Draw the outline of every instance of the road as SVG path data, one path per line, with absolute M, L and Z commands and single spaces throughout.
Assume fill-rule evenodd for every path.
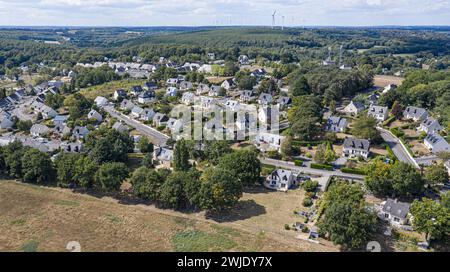
M 432 156 L 427 156 L 416 158 L 415 157 L 416 162 L 420 165 L 423 165 L 428 166 L 432 164 L 438 160 L 439 160 L 439 157 L 435 155 L 430 155 Z
M 298 173 L 302 173 L 310 175 L 320 176 L 322 177 L 319 181 L 321 186 L 321 190 L 325 190 L 325 189 L 330 177 L 335 176 L 342 178 L 360 182 L 364 180 L 364 176 L 360 175 L 345 173 L 341 172 L 340 170 L 330 171 L 319 169 L 312 169 L 314 168 L 295 166 L 294 162 L 290 162 L 260 157 L 261 164 L 271 165 L 276 167 L 288 169 Z
M 384 140 L 389 146 L 390 147 L 397 158 L 397 159 L 401 161 L 412 165 L 416 167 L 416 168 L 420 168 L 419 167 L 417 163 L 414 159 L 400 142 L 400 140 L 391 133 L 383 128 L 377 127 L 377 129 L 380 133 L 381 136 Z
M 170 137 L 149 126 L 144 124 L 129 117 L 117 111 L 112 107 L 114 106 L 106 106 L 102 108 L 107 112 L 113 117 L 124 122 L 126 124 L 134 128 L 141 133 L 149 137 L 153 144 L 157 145 L 158 146 L 164 146 L 166 142 Z

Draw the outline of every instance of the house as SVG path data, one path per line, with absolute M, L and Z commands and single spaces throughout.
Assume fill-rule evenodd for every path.
M 72 132 L 72 136 L 76 138 L 77 139 L 82 139 L 86 137 L 89 133 L 90 132 L 84 125 L 83 127 L 79 126 L 75 126 Z
M 177 96 L 178 92 L 178 89 L 175 87 L 168 87 L 166 90 L 166 94 L 167 96 L 171 96 L 172 97 Z
M 351 101 L 344 109 L 344 112 L 353 115 L 357 115 L 365 109 L 364 105 L 363 104 L 359 102 L 355 102 Z
M 209 60 L 214 60 L 215 58 L 215 53 L 209 52 L 208 51 L 207 56 Z
M 64 123 L 57 123 L 54 127 L 54 131 L 55 133 L 63 135 L 63 136 L 70 135 L 71 131 L 71 129 Z
M 53 120 L 54 125 L 66 124 L 69 116 L 67 115 L 58 115 L 54 117 Z
M 382 92 L 384 94 L 396 89 L 397 87 L 398 86 L 394 84 L 390 84 L 386 86 L 385 86 Z
M 221 87 L 228 91 L 229 90 L 235 86 L 234 81 L 231 79 L 226 79 L 221 85 Z
M 102 115 L 95 110 L 93 108 L 88 114 L 88 119 L 94 119 L 99 123 L 103 120 L 102 117 Z
M 35 114 L 41 113 L 44 119 L 50 118 L 54 118 L 57 114 L 57 112 L 48 106 L 40 102 L 36 101 L 34 101 L 30 106 L 33 110 Z
M 262 105 L 268 105 L 272 103 L 273 99 L 272 95 L 267 93 L 261 93 L 259 97 L 257 102 Z
M 252 76 L 259 80 L 260 79 L 266 76 L 267 72 L 266 73 L 265 69 L 261 68 L 259 69 L 257 69 L 250 73 L 250 76 Z
M 430 134 L 438 132 L 442 130 L 442 128 L 437 120 L 431 117 L 428 117 L 422 121 L 420 125 L 417 129 L 418 131 L 422 131 L 428 133 L 426 134 Z
M 295 186 L 299 183 L 298 182 L 297 176 L 292 173 L 292 171 L 288 170 L 280 169 L 276 169 L 266 178 L 265 187 L 281 191 L 286 191 Z
M 82 143 L 77 141 L 78 142 L 64 142 L 61 144 L 61 148 L 64 152 L 73 153 L 78 153 L 83 151 L 83 147 L 84 147 Z
M 347 119 L 342 117 L 334 116 L 330 116 L 330 118 L 328 118 L 326 126 L 326 130 L 332 132 L 344 132 L 347 127 Z
M 120 100 L 118 99 L 123 98 L 127 96 L 127 95 L 126 91 L 122 89 L 119 89 L 115 91 L 113 96 L 115 100 Z
M 370 143 L 368 140 L 362 139 L 350 138 L 346 138 L 344 141 L 343 154 L 344 157 L 363 157 L 367 159 L 369 154 Z
M 273 116 L 273 109 L 270 107 L 260 107 L 258 110 L 258 119 L 260 124 L 269 124 L 272 122 L 272 118 L 276 116 Z
M 173 134 L 182 132 L 183 126 L 183 125 L 182 121 L 174 118 L 169 118 L 169 119 L 166 126 L 170 131 Z
M 155 95 L 154 91 L 146 91 L 138 95 L 138 103 L 145 104 L 149 103 L 155 100 Z
M 118 122 L 115 122 L 113 126 L 111 127 L 115 130 L 121 133 L 126 132 L 130 131 L 129 130 L 129 127 L 121 122 L 117 121 Z
M 166 125 L 169 119 L 170 118 L 166 115 L 161 113 L 156 113 L 153 118 L 152 121 L 153 121 L 153 125 L 154 127 L 158 127 Z
M 379 122 L 382 122 L 386 120 L 388 116 L 388 109 L 387 107 L 372 105 L 369 108 L 368 112 L 368 116 L 370 116 L 374 118 Z
M 137 96 L 143 92 L 144 91 L 142 87 L 140 86 L 132 86 L 131 89 L 131 94 L 135 96 Z
M 255 140 L 255 144 L 257 148 L 264 152 L 268 151 L 273 150 L 279 151 L 282 143 L 285 138 L 284 136 L 277 134 L 270 133 L 266 132 L 260 132 L 256 135 Z
M 239 64 L 244 65 L 248 65 L 250 63 L 249 59 L 247 55 L 240 55 L 238 58 L 238 60 Z
M 13 127 L 14 123 L 11 119 L 9 115 L 5 114 L 1 114 L 0 119 L 0 129 L 9 129 Z
M 378 215 L 379 218 L 390 223 L 393 226 L 399 227 L 405 225 L 409 224 L 409 218 L 410 204 L 389 198 L 384 202 L 382 204 L 382 208 Z
M 40 124 L 34 124 L 30 129 L 30 134 L 33 136 L 37 137 L 41 137 L 47 135 L 50 131 L 50 130 L 47 126 Z
M 367 101 L 368 101 L 370 105 L 375 104 L 378 102 L 379 96 L 377 93 L 373 93 L 371 94 L 367 97 Z
M 292 104 L 292 99 L 290 97 L 284 96 L 280 96 L 277 100 L 278 105 L 280 109 L 285 109 L 291 106 Z
M 156 147 L 153 153 L 153 160 L 157 162 L 159 162 L 159 166 L 161 167 L 170 169 L 172 166 L 173 154 L 173 150 L 169 149 L 165 147 Z
M 206 94 L 210 91 L 210 87 L 207 84 L 201 83 L 199 85 L 198 83 L 197 89 L 196 91 L 197 95 L 202 95 Z
M 450 144 L 440 135 L 436 133 L 431 133 L 426 136 L 424 140 L 424 144 L 431 152 L 435 154 L 441 152 L 450 152 Z
M 191 82 L 187 81 L 183 81 L 179 84 L 179 88 L 181 91 L 185 91 L 193 89 L 193 84 Z
M 143 112 L 144 111 L 143 108 L 142 108 L 138 106 L 134 106 L 131 110 L 131 115 L 135 118 L 139 118 Z
M 209 92 L 208 91 L 208 96 L 220 96 L 222 93 L 222 89 L 221 87 L 216 85 L 212 85 Z
M 190 92 L 184 92 L 181 99 L 181 102 L 186 105 L 190 105 L 194 103 L 195 99 L 195 97 L 194 93 Z
M 133 103 L 129 100 L 125 99 L 121 102 L 120 107 L 120 109 L 123 110 L 130 110 L 134 107 L 135 107 L 134 103 Z
M 450 160 L 447 160 L 444 164 L 444 165 L 447 170 L 449 177 L 450 175 Z
M 178 82 L 179 84 L 179 79 L 177 78 L 169 78 L 168 80 L 167 78 L 166 84 L 167 86 L 171 86 L 172 87 L 177 86 Z
M 158 87 L 156 83 L 157 82 L 150 81 L 148 82 L 146 82 L 143 87 L 144 90 L 149 91 L 154 91 L 158 89 Z
M 224 104 L 226 110 L 232 111 L 236 111 L 239 110 L 239 102 L 234 100 L 227 100 Z
M 97 97 L 96 97 L 94 101 L 97 106 L 98 107 L 100 108 L 107 105 L 108 104 L 108 100 L 105 97 L 99 96 Z
M 428 117 L 428 111 L 423 108 L 409 106 L 404 110 L 403 115 L 404 119 L 409 120 L 413 120 L 414 122 L 421 121 L 426 118 Z
M 144 121 L 148 121 L 153 120 L 154 115 L 156 114 L 153 109 L 149 108 L 145 108 L 141 114 L 140 115 L 140 119 Z
M 200 104 L 199 106 L 203 109 L 209 109 L 213 107 L 216 104 L 216 100 L 214 98 L 203 96 L 201 96 L 200 99 Z
M 241 102 L 249 102 L 255 100 L 256 100 L 256 96 L 254 91 L 250 90 L 243 90 L 239 98 Z

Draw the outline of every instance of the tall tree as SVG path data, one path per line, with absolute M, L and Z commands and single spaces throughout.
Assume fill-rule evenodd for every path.
M 177 171 L 185 171 L 189 170 L 190 166 L 189 161 L 189 151 L 187 147 L 186 141 L 184 139 L 180 139 L 175 145 L 174 154 L 174 170 Z
M 227 169 L 231 171 L 235 174 L 237 178 L 244 186 L 249 185 L 253 185 L 258 182 L 259 182 L 261 169 L 261 164 L 258 158 L 258 154 L 254 151 L 250 150 L 240 150 L 235 152 L 228 154 L 222 157 L 219 162 L 218 167 L 223 169 Z
M 127 166 L 123 163 L 119 162 L 111 162 L 107 163 L 103 163 L 98 170 L 95 175 L 95 187 L 103 191 L 108 192 L 115 191 L 119 191 L 120 188 L 124 180 L 128 177 L 129 173 Z
M 25 182 L 36 183 L 40 184 L 54 182 L 55 174 L 55 170 L 52 162 L 49 155 L 36 149 L 30 149 L 25 152 L 22 158 L 22 169 L 23 179 Z
M 380 140 L 380 134 L 376 128 L 377 124 L 377 120 L 372 117 L 364 114 L 360 116 L 359 116 L 353 125 L 352 133 L 354 136 L 376 142 Z
M 429 241 L 432 239 L 439 239 L 449 234 L 450 226 L 450 213 L 446 208 L 430 199 L 424 197 L 421 201 L 415 200 L 412 204 L 410 210 L 413 217 L 412 223 L 414 228 L 418 231 L 426 234 L 426 240 Z
M 392 182 L 393 189 L 396 195 L 403 196 L 414 196 L 418 195 L 423 192 L 424 188 L 424 181 L 421 176 L 419 172 L 412 165 L 402 162 L 398 162 L 393 166 L 391 170 Z
M 444 164 L 440 163 L 442 164 L 434 164 L 428 167 L 425 173 L 425 178 L 428 184 L 431 185 L 443 184 L 449 181 L 449 175 L 447 170 L 444 165 Z

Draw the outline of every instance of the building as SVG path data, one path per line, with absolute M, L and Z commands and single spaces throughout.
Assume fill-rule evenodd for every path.
M 130 110 L 134 108 L 132 107 L 135 107 L 134 103 L 132 101 L 125 99 L 121 102 L 120 107 L 120 109 L 123 110 Z
M 196 91 L 197 95 L 202 95 L 206 94 L 210 91 L 210 87 L 207 84 L 201 83 L 199 85 L 198 83 L 197 89 Z
M 84 125 L 83 127 L 79 126 L 75 126 L 72 132 L 72 136 L 77 139 L 82 139 L 86 137 L 89 133 L 90 132 Z
M 255 140 L 255 144 L 257 148 L 264 152 L 274 150 L 279 151 L 282 143 L 285 138 L 284 136 L 277 134 L 270 133 L 266 132 L 260 132 L 256 135 Z
M 379 122 L 382 122 L 386 120 L 388 116 L 388 109 L 387 107 L 372 105 L 369 108 L 368 112 L 368 116 L 370 116 L 374 118 Z
M 135 118 L 139 118 L 143 112 L 144 111 L 143 108 L 142 108 L 138 106 L 134 106 L 131 110 L 131 115 Z
M 400 227 L 409 224 L 409 216 L 410 204 L 396 200 L 388 198 L 385 202 L 382 203 L 382 208 L 378 215 L 379 218 L 390 223 L 393 226 Z
M 12 128 L 14 124 L 10 117 L 6 114 L 1 114 L 0 121 L 0 129 L 8 129 Z
M 131 89 L 131 94 L 134 96 L 138 96 L 140 94 L 144 91 L 142 87 L 140 86 L 135 85 L 137 86 L 132 86 Z
M 209 93 L 208 91 L 208 96 L 219 96 L 223 93 L 221 92 L 222 88 L 221 87 L 216 85 L 212 85 L 210 88 Z
M 441 152 L 450 152 L 450 144 L 440 135 L 436 133 L 431 133 L 426 136 L 424 140 L 424 144 L 431 152 L 435 154 Z
M 280 96 L 277 100 L 278 105 L 280 109 L 284 109 L 289 108 L 292 104 L 292 99 L 290 97 L 284 96 Z
M 191 105 L 193 104 L 195 100 L 195 96 L 194 93 L 190 92 L 184 92 L 181 99 L 181 102 L 186 105 Z
M 155 99 L 155 95 L 154 91 L 146 91 L 138 95 L 138 103 L 143 104 L 145 104 L 153 102 Z
M 344 141 L 343 154 L 344 157 L 363 157 L 367 159 L 369 154 L 370 143 L 368 140 L 362 139 L 350 138 L 346 138 Z
M 140 115 L 140 119 L 144 121 L 148 121 L 153 120 L 153 118 L 155 115 L 156 114 L 154 110 L 150 108 L 145 108 L 144 110 L 143 108 L 143 112 Z
M 47 126 L 40 124 L 34 124 L 30 129 L 30 134 L 35 137 L 39 137 L 46 136 L 50 131 L 50 130 Z
M 344 109 L 343 111 L 346 113 L 353 115 L 357 115 L 365 109 L 364 105 L 363 104 L 359 102 L 355 102 L 351 101 Z
M 437 120 L 431 117 L 427 117 L 427 118 L 423 120 L 418 128 L 417 127 L 418 131 L 422 131 L 428 133 L 426 134 L 430 134 L 438 132 L 442 130 L 442 128 Z
M 94 119 L 99 123 L 103 120 L 102 117 L 102 115 L 95 110 L 93 108 L 88 114 L 88 119 Z
M 235 84 L 233 80 L 234 79 L 226 79 L 221 85 L 221 87 L 228 91 L 229 90 L 235 86 Z
M 157 166 L 170 169 L 172 166 L 173 154 L 173 150 L 163 147 L 156 147 L 153 153 L 153 160 L 154 162 L 158 162 L 160 164 Z
M 172 97 L 177 96 L 178 92 L 178 89 L 175 87 L 168 87 L 166 90 L 166 94 L 167 96 L 171 96 Z
M 42 117 L 45 119 L 50 118 L 54 118 L 54 117 L 59 114 L 54 110 L 48 106 L 40 102 L 36 101 L 34 101 L 30 106 L 33 110 L 35 114 L 41 113 Z
M 97 97 L 96 97 L 94 101 L 97 106 L 98 107 L 100 108 L 107 105 L 108 104 L 108 100 L 105 97 L 99 96 Z
M 241 102 L 250 102 L 254 100 L 257 98 L 254 91 L 250 90 L 243 90 L 239 98 Z
M 121 98 L 125 98 L 127 95 L 126 91 L 122 89 L 119 89 L 115 91 L 113 96 L 115 100 L 119 100 Z
M 276 169 L 266 178 L 265 187 L 281 191 L 286 191 L 292 188 L 293 187 L 298 185 L 298 181 L 297 176 L 292 173 L 292 171 L 281 169 Z
M 382 92 L 384 94 L 396 89 L 397 87 L 398 86 L 394 84 L 390 84 L 386 86 L 385 86 Z
M 172 134 L 179 133 L 181 133 L 183 129 L 183 125 L 182 121 L 174 118 L 169 118 L 169 119 L 167 122 L 166 128 L 169 129 Z
M 247 55 L 240 55 L 238 58 L 238 60 L 239 64 L 243 65 L 247 65 L 251 62 L 250 61 Z
M 153 126 L 156 127 L 165 126 L 167 123 L 169 119 L 170 118 L 166 115 L 161 113 L 156 113 L 153 118 Z
M 79 153 L 83 151 L 83 147 L 84 147 L 82 143 L 78 141 L 76 142 L 65 142 L 61 143 L 61 148 L 64 152 L 71 153 Z
M 130 131 L 129 130 L 129 127 L 121 122 L 117 121 L 118 122 L 115 122 L 113 126 L 111 127 L 115 130 L 121 133 L 126 132 Z
M 179 84 L 179 88 L 181 91 L 185 91 L 193 89 L 193 84 L 191 82 L 187 81 L 183 81 Z
M 407 120 L 412 120 L 416 122 L 419 121 L 421 121 L 427 118 L 428 116 L 428 111 L 423 108 L 409 106 L 404 110 L 403 114 L 403 118 Z
M 158 87 L 156 83 L 152 81 L 148 81 L 150 82 L 146 82 L 143 87 L 144 90 L 149 91 L 154 91 L 158 89 Z
M 337 116 L 329 116 L 331 117 L 327 120 L 326 129 L 327 131 L 334 132 L 344 132 L 347 127 L 348 123 L 346 118 L 341 117 Z
M 233 111 L 238 111 L 239 109 L 239 102 L 234 100 L 228 100 L 226 101 L 225 101 L 224 105 L 226 110 Z
M 272 95 L 267 93 L 261 93 L 259 97 L 257 102 L 261 105 L 268 105 L 272 103 L 273 99 Z

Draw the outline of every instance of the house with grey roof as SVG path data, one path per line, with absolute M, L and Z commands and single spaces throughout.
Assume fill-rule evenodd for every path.
M 121 133 L 126 132 L 128 132 L 130 128 L 126 125 L 119 121 L 118 121 L 114 123 L 112 127 L 115 130 Z
M 268 105 L 272 103 L 273 99 L 272 95 L 267 93 L 261 93 L 258 99 L 258 103 L 261 105 Z
M 166 90 L 166 96 L 170 96 L 172 97 L 177 96 L 179 90 L 175 87 L 168 87 Z
M 181 91 L 185 91 L 193 89 L 193 85 L 192 82 L 186 81 L 182 81 L 181 83 L 180 81 L 179 88 Z
M 417 129 L 418 131 L 422 131 L 427 133 L 428 134 L 436 133 L 442 130 L 442 128 L 437 120 L 431 117 L 428 117 L 422 121 L 420 125 Z
M 293 187 L 298 185 L 298 181 L 297 176 L 292 171 L 288 170 L 280 169 L 275 169 L 269 176 L 268 175 L 264 184 L 266 188 L 282 191 L 287 191 Z
M 98 112 L 96 110 L 92 109 L 88 114 L 88 119 L 94 119 L 98 122 L 96 123 L 100 123 L 103 119 L 102 115 Z
M 424 139 L 424 144 L 431 152 L 435 154 L 441 152 L 450 152 L 450 144 L 440 135 L 436 133 L 429 133 Z
M 212 85 L 210 88 L 209 93 L 208 91 L 208 96 L 220 96 L 221 94 L 222 87 L 216 85 Z
M 194 103 L 195 99 L 195 97 L 194 93 L 190 92 L 184 92 L 181 99 L 181 102 L 186 105 L 190 105 Z
M 105 97 L 99 96 L 97 97 L 96 97 L 94 101 L 97 106 L 98 107 L 100 108 L 107 105 L 108 104 L 108 100 Z
M 132 117 L 137 118 L 139 118 L 143 112 L 144 111 L 143 108 L 142 108 L 138 106 L 134 106 L 131 110 L 131 113 Z
M 222 82 L 221 87 L 225 89 L 225 90 L 229 90 L 235 86 L 235 84 L 233 80 L 234 79 L 226 79 L 226 80 Z
M 254 91 L 250 90 L 245 90 L 243 91 L 242 91 L 239 97 L 239 100 L 242 102 L 249 102 L 255 100 L 256 100 L 257 97 Z
M 156 83 L 157 82 L 151 81 L 144 83 L 143 89 L 147 91 L 154 91 L 158 89 L 158 87 Z
M 390 223 L 391 225 L 396 227 L 400 227 L 409 223 L 409 217 L 410 205 L 409 203 L 401 202 L 396 199 L 389 198 L 382 204 L 382 208 L 378 215 L 379 218 Z
M 386 120 L 388 116 L 389 112 L 388 113 L 388 108 L 386 107 L 374 105 L 370 105 L 368 112 L 368 116 L 370 116 L 374 118 L 379 122 L 382 122 Z
M 289 108 L 292 104 L 292 99 L 290 97 L 286 96 L 281 96 L 277 99 L 277 103 L 280 109 L 284 109 Z
M 2 113 L 0 116 L 0 129 L 9 129 L 13 127 L 14 123 L 9 115 Z
M 167 124 L 169 117 L 165 114 L 160 113 L 156 113 L 153 118 L 153 126 L 155 127 L 159 127 Z
M 369 141 L 365 139 L 347 138 L 344 140 L 343 151 L 343 156 L 346 157 L 362 157 L 367 159 L 369 154 L 370 145 Z
M 61 148 L 64 152 L 71 153 L 78 153 L 82 152 L 84 147 L 83 143 L 82 143 L 78 141 L 76 142 L 65 142 L 61 143 Z
M 90 131 L 84 126 L 75 126 L 72 132 L 72 136 L 77 139 L 82 139 L 86 137 L 89 133 Z
M 357 115 L 365 109 L 364 105 L 363 104 L 359 102 L 355 102 L 351 101 L 344 109 L 343 111 L 346 113 L 353 115 Z
M 202 95 L 206 94 L 210 91 L 210 87 L 207 84 L 201 83 L 197 85 L 196 94 L 198 95 Z
M 413 120 L 414 122 L 421 121 L 428 117 L 428 113 L 426 109 L 412 106 L 408 106 L 404 111 L 403 114 L 403 118 L 407 120 Z
M 51 131 L 47 126 L 40 124 L 34 124 L 30 129 L 30 134 L 33 136 L 37 137 L 41 137 L 45 136 Z
M 131 94 L 135 96 L 137 96 L 143 92 L 144 91 L 142 87 L 138 85 L 134 86 L 132 86 L 131 89 Z
M 125 98 L 127 96 L 127 92 L 123 89 L 119 89 L 115 91 L 113 95 L 114 99 L 117 100 L 121 98 Z
M 120 109 L 123 110 L 130 110 L 134 108 L 132 107 L 135 107 L 134 103 L 132 101 L 125 99 L 121 102 L 120 107 Z
M 144 108 L 143 112 L 140 115 L 140 119 L 143 121 L 148 121 L 153 120 L 154 115 L 156 114 L 154 110 L 150 108 Z
M 144 92 L 138 95 L 138 103 L 145 104 L 149 103 L 155 100 L 156 99 L 155 92 L 153 91 L 144 91 Z
M 328 118 L 326 126 L 326 130 L 332 132 L 344 132 L 347 127 L 348 123 L 346 118 L 341 117 L 337 116 L 330 116 L 330 118 Z
M 183 125 L 182 121 L 174 118 L 169 118 L 169 120 L 167 122 L 166 128 L 169 129 L 172 134 L 172 135 L 177 133 L 181 133 L 183 129 Z
M 153 156 L 153 160 L 154 162 L 158 162 L 160 164 L 156 167 L 168 168 L 168 169 L 172 168 L 173 152 L 174 151 L 170 149 L 165 147 L 157 147 L 154 149 Z

